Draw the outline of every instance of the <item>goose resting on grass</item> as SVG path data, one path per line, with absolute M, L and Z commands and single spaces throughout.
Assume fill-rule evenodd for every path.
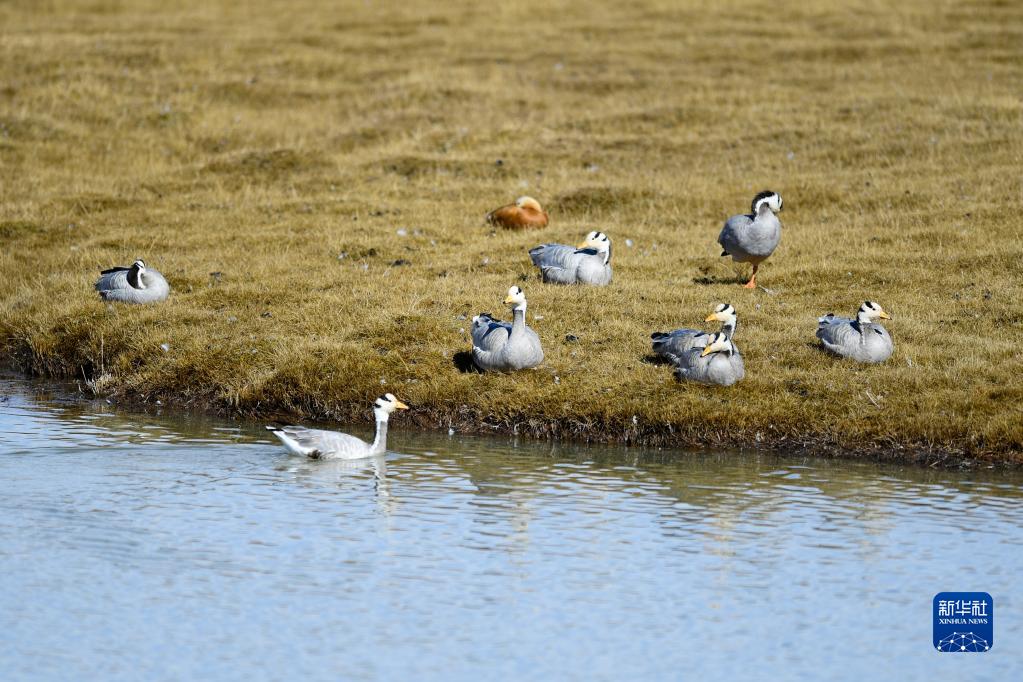
M 745 373 L 743 357 L 732 341 L 737 325 L 737 313 L 731 304 L 725 303 L 717 305 L 712 313 L 706 317 L 705 322 L 718 321 L 722 323 L 720 332 L 714 333 L 690 329 L 678 329 L 668 332 L 656 332 L 651 335 L 653 352 L 676 366 L 676 375 L 681 378 L 725 385 L 729 385 L 743 379 Z M 712 344 L 717 336 L 723 337 L 728 343 L 727 351 L 721 357 L 726 359 L 730 369 L 724 371 L 718 366 L 722 360 L 716 356 L 707 360 L 703 351 Z
M 538 335 L 524 323 L 527 304 L 524 294 L 519 286 L 513 286 L 509 290 L 504 303 L 513 309 L 513 320 L 511 324 L 496 320 L 488 313 L 483 313 L 473 318 L 472 333 L 473 344 L 472 357 L 475 366 L 481 370 L 506 372 L 535 367 L 543 361 L 544 356 Z
M 712 334 L 707 345 L 702 348 L 692 348 L 684 352 L 676 363 L 675 375 L 678 379 L 725 386 L 730 386 L 744 378 L 744 367 L 729 337 L 723 331 Z M 738 358 L 738 363 L 733 361 Z
M 289 452 L 315 459 L 358 459 L 381 454 L 386 451 L 386 438 L 389 415 L 396 409 L 408 409 L 407 405 L 397 400 L 393 394 L 388 393 L 374 401 L 374 413 L 376 421 L 376 433 L 373 443 L 368 443 L 354 436 L 338 432 L 289 425 L 269 426 L 265 428 L 279 438 Z
M 591 231 L 583 242 L 576 247 L 559 244 L 543 244 L 530 250 L 529 255 L 534 265 L 540 268 L 543 281 L 560 284 L 573 284 L 606 285 L 612 281 L 611 258 L 611 242 L 607 235 L 597 231 Z
M 487 223 L 508 229 L 518 229 L 543 228 L 548 225 L 549 218 L 547 213 L 536 199 L 528 196 L 521 196 L 513 203 L 495 209 L 486 215 Z
M 816 334 L 825 349 L 833 354 L 865 363 L 878 363 L 886 360 L 893 354 L 893 342 L 889 332 L 881 325 L 874 321 L 878 319 L 892 319 L 876 302 L 866 301 L 860 307 L 855 320 L 837 317 L 832 312 L 818 319 L 818 328 Z
M 767 190 L 757 194 L 752 203 L 752 213 L 748 215 L 736 215 L 729 218 L 720 233 L 718 240 L 723 249 L 721 256 L 731 255 L 734 262 L 749 262 L 753 265 L 751 278 L 743 287 L 756 289 L 756 276 L 760 263 L 767 259 L 777 247 L 780 240 L 782 226 L 775 213 L 782 210 L 782 198 L 777 193 Z
M 669 332 L 655 332 L 651 335 L 652 347 L 654 354 L 676 364 L 680 356 L 692 348 L 702 349 L 708 344 L 713 333 L 692 329 L 677 329 Z M 713 312 L 705 318 L 705 322 L 718 321 L 722 323 L 720 331 L 725 334 L 731 341 L 737 326 L 737 314 L 732 304 L 724 303 L 716 306 Z M 733 356 L 741 368 L 742 358 L 737 347 L 733 345 Z
M 139 304 L 158 302 L 166 299 L 170 290 L 166 279 L 157 271 L 146 268 L 144 261 L 138 259 L 129 267 L 115 267 L 101 272 L 101 276 L 94 286 L 103 300 Z

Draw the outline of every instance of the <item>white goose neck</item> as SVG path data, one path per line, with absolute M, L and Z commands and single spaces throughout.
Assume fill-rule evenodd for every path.
M 373 438 L 373 444 L 369 448 L 374 454 L 384 452 L 387 448 L 387 418 L 376 420 L 376 434 Z

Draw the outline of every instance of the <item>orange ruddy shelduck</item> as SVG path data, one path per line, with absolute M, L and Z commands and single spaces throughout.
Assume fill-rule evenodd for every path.
M 543 210 L 539 202 L 531 197 L 524 196 L 517 199 L 515 203 L 506 205 L 496 209 L 487 214 L 486 221 L 490 224 L 509 229 L 539 229 L 547 226 L 549 218 L 547 212 Z

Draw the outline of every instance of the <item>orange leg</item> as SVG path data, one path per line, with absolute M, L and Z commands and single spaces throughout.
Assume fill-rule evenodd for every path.
M 758 264 L 753 264 L 752 275 L 750 279 L 744 286 L 744 288 L 755 289 L 757 285 L 755 280 L 758 268 Z

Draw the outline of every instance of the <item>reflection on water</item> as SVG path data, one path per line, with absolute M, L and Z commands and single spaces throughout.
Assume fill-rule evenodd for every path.
M 5 635 L 0 660 L 5 679 L 427 678 L 594 679 L 754 676 L 778 680 L 873 676 L 883 662 L 886 677 L 1010 678 L 1019 661 L 1014 591 L 1023 538 L 1023 478 L 1017 473 L 944 471 L 732 453 L 692 453 L 578 446 L 404 432 L 394 427 L 387 457 L 355 462 L 316 462 L 290 456 L 258 426 L 193 416 L 127 415 L 10 380 L 0 382 L 0 627 Z M 941 590 L 984 590 L 994 595 L 998 615 L 992 652 L 972 656 L 938 655 L 930 647 L 930 599 Z

